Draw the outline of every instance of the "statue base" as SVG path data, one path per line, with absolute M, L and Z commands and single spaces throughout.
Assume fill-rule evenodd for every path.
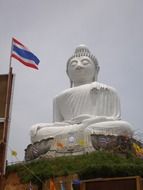
M 79 155 L 80 155 L 95 151 L 99 151 L 103 150 L 116 153 L 125 154 L 130 152 L 135 153 L 135 146 L 137 146 L 141 147 L 140 143 L 135 140 L 135 139 L 124 136 L 107 135 L 101 134 L 91 134 L 88 139 L 84 140 L 86 139 L 82 136 L 78 136 L 76 133 L 76 140 L 74 134 L 70 134 L 69 137 L 62 135 L 60 135 L 55 138 L 48 138 L 40 141 L 33 144 L 28 145 L 26 149 L 25 150 L 25 160 L 28 161 L 41 158 L 47 158 L 64 156 Z

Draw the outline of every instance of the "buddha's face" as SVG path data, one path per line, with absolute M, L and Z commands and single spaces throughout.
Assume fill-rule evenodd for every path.
M 71 59 L 69 64 L 68 65 L 67 72 L 70 79 L 74 84 L 74 86 L 82 84 L 84 84 L 92 82 L 95 77 L 96 74 L 97 76 L 97 72 L 96 71 L 94 62 L 88 57 L 86 56 L 82 56 L 78 57 L 75 57 Z

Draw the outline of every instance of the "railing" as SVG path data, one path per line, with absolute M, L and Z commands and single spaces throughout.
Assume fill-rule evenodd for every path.
M 27 162 L 23 161 L 15 161 L 11 162 L 7 162 L 7 166 L 9 166 L 17 164 L 25 164 Z

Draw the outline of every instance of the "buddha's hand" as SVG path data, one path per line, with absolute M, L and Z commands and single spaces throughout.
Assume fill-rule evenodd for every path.
M 109 121 L 113 121 L 116 119 L 114 117 L 100 116 L 90 116 L 92 117 L 88 118 L 87 119 L 83 121 L 83 123 L 89 125 L 95 123 L 104 122 Z
M 73 119 L 68 122 L 71 124 L 79 124 L 84 122 L 82 121 L 88 120 L 89 118 L 89 120 L 93 117 L 95 117 L 93 115 L 83 114 L 82 114 L 78 116 L 73 118 Z

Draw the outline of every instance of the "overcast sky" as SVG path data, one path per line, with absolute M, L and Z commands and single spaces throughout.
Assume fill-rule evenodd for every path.
M 39 71 L 26 67 L 14 59 L 12 61 L 13 71 L 15 75 L 15 79 L 12 108 L 9 142 L 9 146 L 16 150 L 20 160 L 24 160 L 24 150 L 30 142 L 29 130 L 31 125 L 41 122 L 52 122 L 52 105 L 53 97 L 65 89 L 69 87 L 69 81 L 66 75 L 66 61 L 73 53 L 76 47 L 80 44 L 86 44 L 90 50 L 97 58 L 100 66 L 99 81 L 114 87 L 117 89 L 121 101 L 122 115 L 122 119 L 129 122 L 134 126 L 132 130 L 143 129 L 143 100 L 142 102 L 143 94 L 143 5 L 143 0 L 0 0 L 0 74 L 8 73 L 8 69 L 11 45 L 11 38 L 14 37 L 27 46 L 40 60 Z M 10 151 L 8 148 L 8 161 L 16 161 L 10 155 Z

